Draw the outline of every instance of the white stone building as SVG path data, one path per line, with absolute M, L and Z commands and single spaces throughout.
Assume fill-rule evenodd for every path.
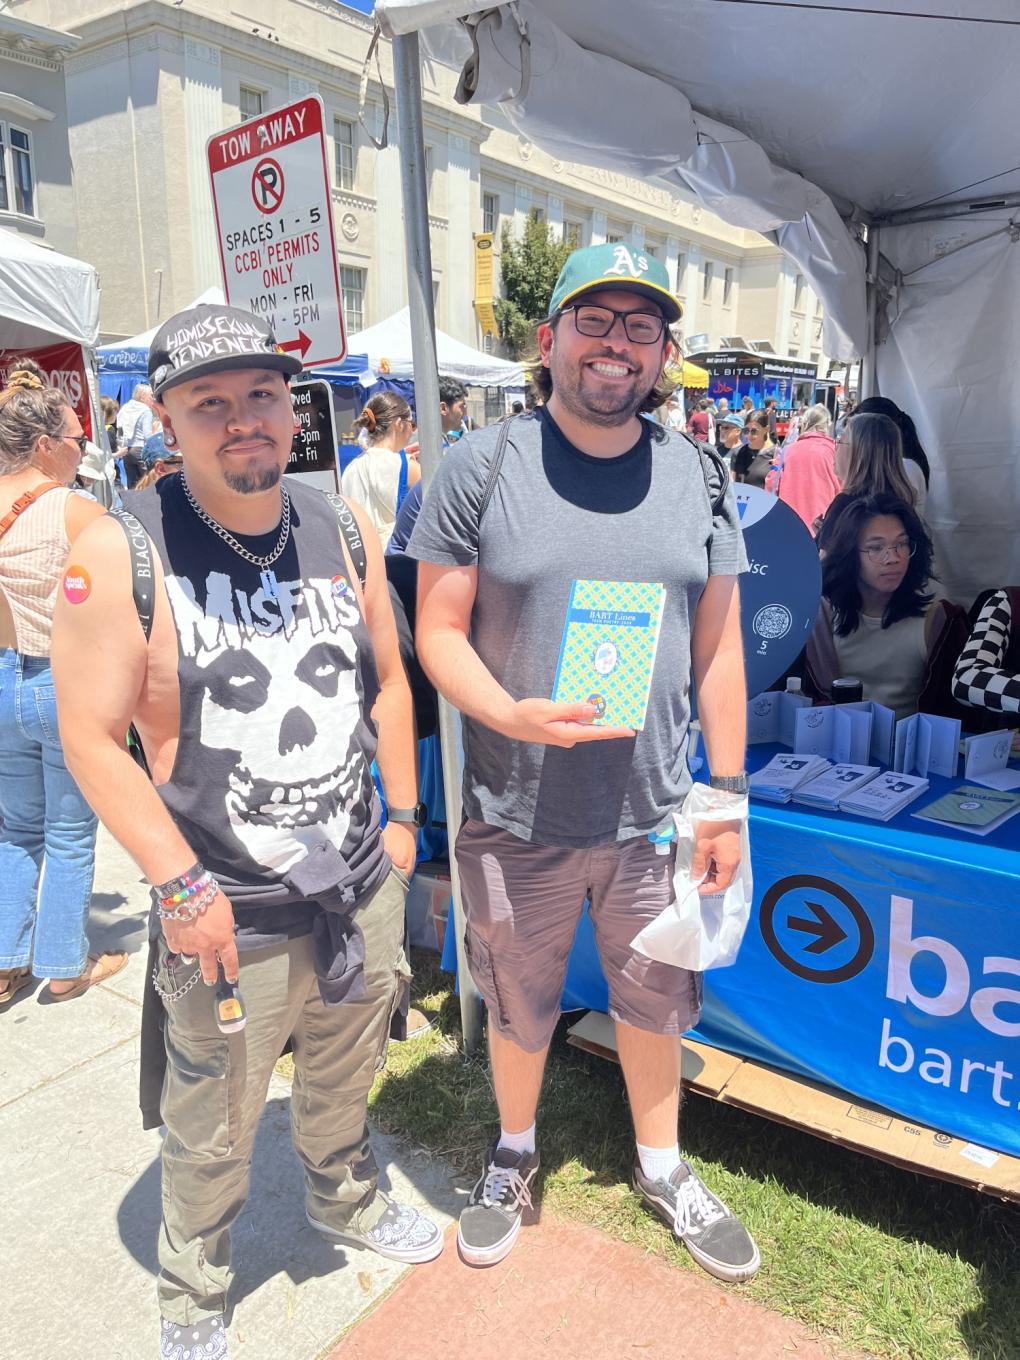
M 155 323 L 220 280 L 205 153 L 206 139 L 227 126 L 312 92 L 322 95 L 330 137 L 334 208 L 348 331 L 353 332 L 385 318 L 406 303 L 399 165 L 391 97 L 388 147 L 376 149 L 385 129 L 384 85 L 393 90 L 389 47 L 381 43 L 382 83 L 373 67 L 362 123 L 357 89 L 371 33 L 371 20 L 328 0 L 125 0 L 14 0 L 19 16 L 72 29 L 81 42 L 65 64 L 79 253 L 98 266 L 103 282 L 102 326 L 106 339 L 129 335 Z M 791 262 L 757 234 L 730 226 L 659 185 L 556 161 L 520 138 L 508 123 L 487 123 L 453 99 L 457 73 L 427 65 L 423 71 L 436 322 L 457 338 L 481 348 L 484 337 L 474 309 L 474 232 L 499 231 L 506 221 L 518 226 L 534 210 L 580 245 L 626 238 L 663 259 L 686 308 L 684 332 L 713 348 L 729 337 L 769 341 L 777 352 L 823 361 L 818 304 Z
M 77 250 L 71 156 L 69 147 L 63 62 L 81 44 L 78 37 L 5 12 L 0 15 L 0 227 L 16 231 L 72 257 Z

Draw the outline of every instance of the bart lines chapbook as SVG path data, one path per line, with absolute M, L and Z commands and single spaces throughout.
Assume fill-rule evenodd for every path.
M 558 702 L 590 702 L 596 706 L 595 724 L 643 730 L 666 592 L 662 583 L 633 583 L 606 581 L 576 580 L 572 583 L 552 698 Z

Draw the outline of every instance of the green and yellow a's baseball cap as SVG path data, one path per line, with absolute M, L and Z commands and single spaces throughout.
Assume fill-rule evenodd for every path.
M 622 243 L 612 244 L 608 243 L 575 250 L 567 259 L 561 271 L 551 298 L 550 310 L 553 315 L 591 291 L 610 288 L 631 291 L 654 301 L 670 324 L 679 320 L 683 314 L 682 306 L 669 289 L 668 274 L 662 262 L 638 247 Z

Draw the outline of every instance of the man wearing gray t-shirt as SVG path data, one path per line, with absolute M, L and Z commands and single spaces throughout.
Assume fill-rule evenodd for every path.
M 678 1142 L 680 1035 L 698 1022 L 701 976 L 651 960 L 631 948 L 631 941 L 672 899 L 673 856 L 656 845 L 688 791 L 687 738 L 693 681 L 714 785 L 744 808 L 745 694 L 737 576 L 748 567 L 726 473 L 691 440 L 641 418 L 663 401 L 662 374 L 671 353 L 668 326 L 682 315 L 662 264 L 633 246 L 592 246 L 569 256 L 553 292 L 550 319 L 539 328 L 541 409 L 463 439 L 447 455 L 424 501 L 407 553 L 419 560 L 418 650 L 425 671 L 464 718 L 464 823 L 457 838 L 471 971 L 487 1005 L 492 1069 L 501 1127 L 459 1223 L 458 1246 L 467 1263 L 486 1266 L 504 1258 L 515 1242 L 538 1166 L 535 1121 L 547 1049 L 557 1021 L 566 965 L 583 903 L 589 901 L 636 1132 L 635 1189 L 671 1226 L 705 1270 L 728 1281 L 749 1279 L 759 1266 L 759 1253 L 746 1229 L 680 1156 Z M 594 726 L 595 704 L 551 701 L 568 598 L 573 580 L 662 583 L 666 597 L 643 730 Z M 707 895 L 730 884 L 740 859 L 740 821 L 707 823 L 699 830 L 693 873 Z

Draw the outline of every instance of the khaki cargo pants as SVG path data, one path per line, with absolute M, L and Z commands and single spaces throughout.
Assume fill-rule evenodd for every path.
M 160 1233 L 158 1295 L 162 1316 L 184 1325 L 224 1312 L 230 1280 L 230 1227 L 247 1199 L 252 1151 L 271 1076 L 288 1038 L 292 1038 L 295 1071 L 291 1099 L 292 1140 L 306 1177 L 306 1208 L 317 1220 L 342 1228 L 375 1194 L 378 1175 L 366 1128 L 367 1096 L 385 1052 L 391 1015 L 409 976 L 403 946 L 406 881 L 396 869 L 353 917 L 365 935 L 365 999 L 328 1008 L 321 1002 L 309 935 L 281 945 L 241 954 L 240 986 L 247 1010 L 247 1026 L 240 1034 L 222 1035 L 215 1025 L 212 990 L 200 982 L 178 1000 L 165 1002 L 167 1065 L 161 1108 L 167 1131 L 162 1154 L 162 1224 Z M 159 987 L 172 994 L 195 969 L 169 957 L 164 942 L 159 943 Z M 369 1227 L 372 1212 L 360 1221 Z

